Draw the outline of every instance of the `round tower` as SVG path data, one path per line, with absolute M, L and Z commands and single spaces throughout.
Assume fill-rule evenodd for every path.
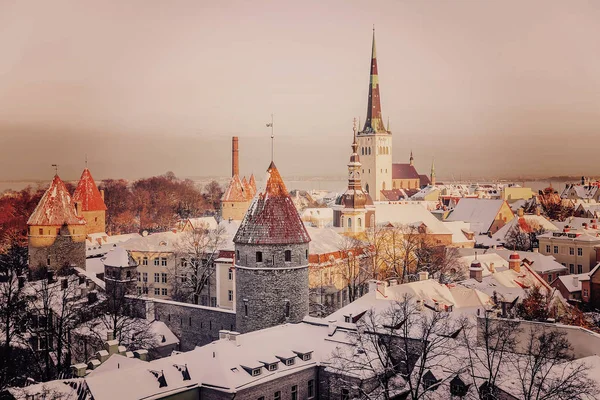
M 81 213 L 86 222 L 86 230 L 87 234 L 98 233 L 105 233 L 106 229 L 106 213 L 107 207 L 104 201 L 104 191 L 99 191 L 93 178 L 87 166 L 83 172 L 73 196 L 74 201 L 81 204 Z
M 272 161 L 267 171 L 266 189 L 255 197 L 234 238 L 235 250 L 236 330 L 243 333 L 266 328 L 287 322 L 294 323 L 300 322 L 308 313 L 309 306 L 308 273 L 308 258 L 310 238 L 276 167 Z
M 56 174 L 51 184 L 44 194 L 27 222 L 28 230 L 29 266 L 32 270 L 43 268 L 55 270 L 60 270 L 64 268 L 73 266 L 85 269 L 86 252 L 85 254 L 86 222 L 81 213 L 81 203 L 75 203 L 65 187 L 65 183 Z
M 117 247 L 109 251 L 103 260 L 104 268 L 104 279 L 106 287 L 106 292 L 110 297 L 119 298 L 129 294 L 134 294 L 137 278 L 137 264 L 125 248 Z

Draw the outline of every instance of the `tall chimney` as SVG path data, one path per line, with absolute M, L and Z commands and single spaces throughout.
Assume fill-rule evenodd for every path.
M 239 175 L 239 160 L 238 141 L 238 137 L 234 136 L 233 138 L 232 136 L 232 177 L 238 175 Z

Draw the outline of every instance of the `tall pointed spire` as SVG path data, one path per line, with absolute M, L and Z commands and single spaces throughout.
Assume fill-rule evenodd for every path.
M 436 178 L 435 171 L 434 158 L 432 158 L 431 171 L 430 179 L 432 187 L 436 185 Z
M 409 163 L 412 167 L 414 164 L 414 159 L 412 149 L 410 153 Z
M 389 133 L 385 128 L 382 118 L 379 87 L 377 62 L 375 36 L 375 30 L 373 26 L 372 56 L 371 59 L 369 91 L 368 106 L 365 124 L 362 133 Z

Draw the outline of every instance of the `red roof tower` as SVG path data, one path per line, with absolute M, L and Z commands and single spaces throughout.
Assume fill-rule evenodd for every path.
M 56 174 L 51 184 L 40 200 L 34 211 L 31 215 L 27 223 L 30 226 L 55 226 L 59 227 L 65 225 L 83 225 L 86 223 L 82 216 L 78 215 L 75 207 L 75 203 L 68 191 L 64 183 Z
M 234 243 L 253 244 L 297 244 L 310 242 L 310 238 L 289 194 L 278 170 L 272 161 L 267 171 L 267 178 L 265 191 L 260 193 L 255 197 L 242 222 L 234 238 Z
M 370 70 L 370 77 L 369 90 L 368 105 L 365 123 L 362 133 L 389 133 L 385 127 L 383 122 L 381 109 L 379 85 L 375 38 L 375 31 L 373 30 L 372 52 Z
M 85 168 L 82 174 L 72 199 L 76 202 L 81 202 L 83 211 L 106 211 L 107 209 L 103 197 L 98 189 L 96 184 L 88 168 Z

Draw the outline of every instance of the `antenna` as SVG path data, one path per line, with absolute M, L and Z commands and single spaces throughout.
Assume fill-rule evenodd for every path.
M 273 163 L 274 159 L 274 126 L 273 119 L 274 115 L 272 113 L 271 115 L 271 122 L 266 124 L 266 126 L 271 128 L 271 160 Z
M 85 155 L 85 167 L 87 170 L 88 164 L 87 152 Z
M 55 171 L 55 175 L 58 175 L 58 169 L 59 165 L 57 164 L 53 164 L 50 166 L 54 167 Z

